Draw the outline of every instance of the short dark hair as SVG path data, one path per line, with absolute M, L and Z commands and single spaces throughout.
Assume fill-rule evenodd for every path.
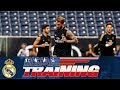
M 44 24 L 41 29 L 42 33 L 44 31 L 42 30 L 49 26 L 48 24 Z
M 61 23 L 62 24 L 64 24 L 65 21 L 63 17 L 62 16 L 58 16 L 56 20 L 57 21 Z
M 113 26 L 112 22 L 107 22 L 106 24 L 106 28 L 109 24 L 110 25 L 113 27 Z
M 27 46 L 27 44 L 25 43 L 20 44 L 23 45 Z

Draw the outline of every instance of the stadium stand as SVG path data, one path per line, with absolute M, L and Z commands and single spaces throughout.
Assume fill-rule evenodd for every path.
M 55 34 L 54 33 L 55 27 L 55 23 L 56 17 L 61 15 L 62 16 L 64 17 L 66 21 L 65 23 L 66 27 L 68 27 L 76 36 L 80 36 L 91 37 L 102 35 L 100 34 L 104 33 L 104 30 L 105 26 L 104 26 L 106 22 L 111 22 L 114 24 L 114 28 L 113 33 L 117 35 L 118 38 L 120 35 L 120 11 L 0 11 L 0 35 L 3 36 L 35 36 L 39 33 L 41 33 L 40 29 L 42 25 L 47 23 L 50 24 L 51 31 L 51 35 Z

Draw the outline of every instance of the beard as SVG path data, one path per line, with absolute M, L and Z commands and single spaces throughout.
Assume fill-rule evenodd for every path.
M 44 32 L 48 35 L 50 33 L 48 32 Z
M 108 33 L 112 33 L 111 29 L 110 31 L 109 29 Z
M 62 25 L 61 27 L 57 28 L 57 30 L 61 30 L 62 29 Z

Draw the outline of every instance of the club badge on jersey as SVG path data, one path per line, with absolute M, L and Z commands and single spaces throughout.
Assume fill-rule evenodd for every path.
M 62 39 L 61 39 L 58 37 L 55 38 L 55 42 L 58 43 L 64 43 L 64 39 L 65 37 L 63 33 L 61 36 Z

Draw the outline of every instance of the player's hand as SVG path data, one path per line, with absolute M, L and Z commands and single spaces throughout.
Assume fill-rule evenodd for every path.
M 113 43 L 112 40 L 109 40 L 108 44 L 109 44 L 110 47 Z
M 62 41 L 66 42 L 67 40 L 65 36 L 62 36 Z
M 49 49 L 50 56 L 52 56 L 52 51 L 53 50 Z
M 49 46 L 49 44 L 47 43 L 43 44 L 46 46 Z
M 53 55 L 53 57 L 58 57 L 55 55 Z
M 45 47 L 45 44 L 41 44 L 40 47 Z

